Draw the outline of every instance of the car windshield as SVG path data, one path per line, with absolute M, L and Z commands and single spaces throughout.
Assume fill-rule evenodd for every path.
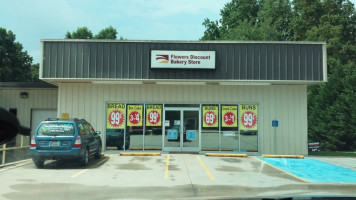
M 73 124 L 71 123 L 44 123 L 39 127 L 37 135 L 40 136 L 74 136 L 75 133 Z

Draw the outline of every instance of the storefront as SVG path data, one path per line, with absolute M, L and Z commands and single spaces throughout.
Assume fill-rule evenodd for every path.
M 180 151 L 189 152 L 218 151 L 246 152 L 250 154 L 275 153 L 280 154 L 307 154 L 307 85 L 318 84 L 326 81 L 326 43 L 247 42 L 196 42 L 150 41 L 72 40 L 42 40 L 42 61 L 40 69 L 40 78 L 58 86 L 58 117 L 65 116 L 72 118 L 85 118 L 98 130 L 103 132 L 102 136 L 106 148 L 143 151 L 154 150 L 167 152 Z

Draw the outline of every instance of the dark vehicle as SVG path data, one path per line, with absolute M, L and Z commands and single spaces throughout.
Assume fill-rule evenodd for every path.
M 48 120 L 41 122 L 35 132 L 32 138 L 29 152 L 32 157 L 33 161 L 38 168 L 43 167 L 45 160 L 74 159 L 78 159 L 81 165 L 85 166 L 88 164 L 89 156 L 92 155 L 97 159 L 101 157 L 102 143 L 100 136 L 100 131 L 95 132 L 92 126 L 84 119 L 79 120 L 79 119 L 62 120 L 58 119 L 48 119 Z
M 257 130 L 246 130 L 244 131 L 240 131 L 241 135 L 257 135 Z
M 126 134 L 125 141 L 124 140 L 124 130 L 118 129 L 107 129 L 106 132 L 106 146 L 112 146 L 117 147 L 118 150 L 121 150 L 125 148 L 126 150 L 129 149 L 130 143 L 130 133 L 127 132 Z M 125 142 L 125 147 L 124 145 Z

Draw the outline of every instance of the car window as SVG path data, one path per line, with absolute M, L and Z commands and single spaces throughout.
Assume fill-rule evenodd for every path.
M 81 123 L 78 123 L 79 132 L 83 135 L 89 135 L 89 131 L 85 128 L 85 124 Z
M 88 123 L 85 123 L 85 127 L 88 132 L 93 135 L 94 135 L 95 131 L 92 126 Z
M 75 132 L 73 124 L 69 123 L 44 123 L 39 127 L 37 135 L 40 136 L 74 136 Z

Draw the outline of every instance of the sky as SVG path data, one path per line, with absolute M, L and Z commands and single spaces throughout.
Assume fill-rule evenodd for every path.
M 95 35 L 101 30 L 109 26 L 113 27 L 118 31 L 117 38 L 123 37 L 129 40 L 199 40 L 203 35 L 205 29 L 202 25 L 205 18 L 216 20 L 220 18 L 220 11 L 229 0 L 119 0 L 23 0 L 0 0 L 0 27 L 10 30 L 16 35 L 16 41 L 20 42 L 24 48 L 34 59 L 34 63 L 38 63 L 40 59 L 40 39 L 64 39 L 65 35 L 67 31 L 73 32 L 79 27 L 86 26 Z
M 86 26 L 95 35 L 101 30 L 109 26 L 114 27 L 118 32 L 117 38 L 121 36 L 129 40 L 199 40 L 203 35 L 205 28 L 201 25 L 206 17 L 212 20 L 216 20 L 220 18 L 220 11 L 229 0 L 104 0 L 0 0 L 0 27 L 10 30 L 16 35 L 16 41 L 20 42 L 24 48 L 34 60 L 34 63 L 39 63 L 40 57 L 40 39 L 64 39 L 66 32 L 73 32 L 79 27 Z M 350 0 L 355 4 L 356 0 Z

